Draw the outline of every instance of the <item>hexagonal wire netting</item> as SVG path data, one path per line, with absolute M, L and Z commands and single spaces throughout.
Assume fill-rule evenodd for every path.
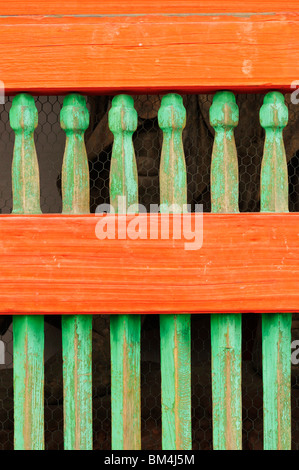
M 187 123 L 183 135 L 188 178 L 188 202 L 194 207 L 197 202 L 203 204 L 204 211 L 210 211 L 210 165 L 214 132 L 209 123 L 209 110 L 212 100 L 210 95 L 184 95 L 184 103 L 187 110 Z M 60 129 L 59 114 L 64 98 L 55 96 L 35 98 L 39 116 L 39 124 L 35 134 L 36 145 L 40 168 L 41 190 L 41 206 L 44 213 L 61 213 L 60 177 L 66 134 Z M 240 187 L 239 195 L 240 211 L 259 211 L 259 180 L 263 148 L 264 132 L 259 123 L 259 112 L 263 95 L 236 95 L 240 113 L 240 121 L 235 133 L 238 154 Z M 210 348 L 210 326 L 209 315 L 192 315 L 192 428 L 194 449 L 212 449 L 211 369 Z M 263 425 L 261 361 L 261 326 L 260 315 L 243 315 L 243 377 L 243 449 L 261 449 Z M 159 334 L 159 319 L 157 315 L 142 317 L 141 371 L 142 375 L 141 393 L 142 401 L 142 449 L 161 449 L 161 393 Z M 158 126 L 157 115 L 161 96 L 135 96 L 135 106 L 138 112 L 138 128 L 134 135 L 134 143 L 137 160 L 140 202 L 149 209 L 150 204 L 159 204 L 159 162 L 161 150 L 162 136 Z M 111 104 L 111 96 L 87 97 L 91 117 L 89 128 L 86 133 L 86 144 L 90 169 L 91 212 L 95 212 L 97 205 L 109 202 L 109 171 L 113 138 L 108 128 L 107 114 Z M 45 337 L 45 409 L 46 449 L 63 449 L 63 408 L 61 338 L 60 316 L 50 316 L 46 318 Z M 109 316 L 95 316 L 93 323 L 93 393 L 94 449 L 111 449 L 109 320 Z M 0 335 L 6 346 L 5 364 L 0 365 L 0 449 L 11 449 L 13 445 L 12 325 L 10 317 L 0 317 Z M 13 151 L 14 135 L 9 124 L 9 111 L 12 99 L 8 97 L 6 103 L 0 107 L 0 213 L 10 213 L 12 208 L 11 179 L 11 164 Z M 290 104 L 290 96 L 286 95 L 290 116 L 288 125 L 284 132 L 289 174 L 289 193 L 290 211 L 299 211 L 299 106 Z M 292 365 L 292 416 L 293 448 L 299 448 L 299 366 Z M 293 314 L 292 339 L 299 339 L 299 318 Z

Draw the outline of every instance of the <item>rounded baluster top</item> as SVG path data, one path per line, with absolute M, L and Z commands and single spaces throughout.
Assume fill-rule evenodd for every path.
M 128 95 L 122 94 L 114 97 L 112 101 L 112 106 L 109 112 L 109 127 L 113 134 L 117 133 L 126 132 L 133 133 L 137 129 L 138 117 L 137 112 L 134 107 L 134 101 L 132 97 Z
M 210 108 L 210 122 L 213 128 L 223 127 L 224 128 L 228 128 L 237 127 L 239 120 L 239 110 L 236 101 L 234 93 L 227 91 L 220 91 L 215 94 L 213 98 L 213 102 Z
M 86 101 L 84 97 L 79 94 L 73 93 L 68 95 L 64 98 L 63 105 L 60 114 L 60 120 L 62 129 L 66 131 L 79 131 L 83 132 L 88 128 L 89 122 L 89 113 L 86 105 Z
M 158 119 L 159 125 L 162 130 L 173 129 L 183 129 L 186 124 L 186 110 L 183 104 L 183 100 L 181 96 L 177 94 L 172 93 L 164 96 L 161 101 L 161 106 L 158 112 Z
M 288 121 L 288 109 L 285 103 L 284 95 L 282 93 L 275 91 L 266 94 L 264 98 L 263 104 L 260 110 L 260 121 L 261 125 L 264 129 L 271 128 L 283 128 L 287 125 Z
M 27 133 L 32 133 L 38 124 L 38 114 L 34 99 L 30 94 L 21 93 L 14 97 L 12 102 L 12 106 L 9 113 L 10 123 L 11 127 L 16 133 L 23 131 Z

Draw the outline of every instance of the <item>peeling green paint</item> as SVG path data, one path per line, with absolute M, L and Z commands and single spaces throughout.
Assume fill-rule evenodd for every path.
M 291 448 L 291 331 L 292 315 L 288 313 L 262 314 L 263 380 L 264 438 L 264 450 L 286 450 Z M 287 164 L 282 132 L 288 121 L 288 111 L 284 101 L 284 96 L 279 92 L 270 92 L 265 96 L 263 105 L 260 111 L 260 122 L 265 131 L 265 140 L 261 174 L 261 212 L 288 212 L 288 181 Z
M 63 359 L 63 393 L 64 423 L 64 450 L 92 450 L 92 315 L 62 315 L 62 337 Z
M 62 320 L 63 374 L 64 412 L 64 448 L 68 450 L 92 450 L 92 320 L 92 315 L 63 315 Z M 62 192 L 63 214 L 89 214 L 89 170 L 84 138 L 84 133 L 89 123 L 89 115 L 86 105 L 85 98 L 77 94 L 70 94 L 65 97 L 61 114 L 61 127 L 66 131 L 66 143 L 62 171 Z
M 137 450 L 141 448 L 141 423 L 140 394 L 140 315 L 126 315 L 110 315 L 111 370 L 111 410 L 112 432 L 112 450 Z M 138 188 L 137 169 L 132 138 L 133 133 L 137 127 L 137 113 L 134 107 L 134 99 L 127 95 L 118 95 L 112 99 L 112 106 L 109 112 L 109 127 L 114 135 L 110 172 L 110 202 L 116 213 L 123 213 L 130 212 L 129 207 L 133 206 L 131 212 L 138 212 Z M 125 205 L 119 208 L 118 197 L 126 197 Z
M 137 168 L 132 139 L 133 134 L 137 128 L 137 113 L 134 107 L 134 102 L 133 98 L 127 95 L 118 95 L 112 99 L 112 106 L 109 112 L 109 127 L 114 136 L 114 140 L 112 152 L 110 172 L 110 202 L 116 212 L 127 212 L 129 207 L 138 204 L 138 185 Z M 126 206 L 122 209 L 118 207 L 118 196 L 126 197 Z
M 161 364 L 161 382 L 162 394 L 161 398 L 162 414 L 162 450 L 188 450 L 192 449 L 191 426 L 191 320 L 189 314 L 174 315 L 170 314 L 162 314 L 160 318 Z M 169 94 L 162 98 L 161 105 L 158 114 L 159 125 L 163 132 L 163 141 L 160 168 L 160 202 L 161 212 L 179 213 L 184 211 L 184 207 L 187 203 L 187 183 L 185 158 L 182 139 L 182 132 L 186 122 L 186 113 L 181 95 Z
M 14 365 L 13 369 L 14 387 L 14 446 L 16 450 L 44 450 L 44 317 L 40 315 L 20 315 L 13 317 L 13 359 Z M 33 134 L 38 122 L 37 110 L 32 96 L 25 94 L 19 94 L 14 98 L 10 112 L 10 124 L 15 133 L 15 140 L 12 169 L 13 207 L 13 214 L 36 214 L 41 213 L 40 206 L 39 171 Z
M 112 450 L 139 450 L 141 447 L 141 428 L 140 389 L 140 315 L 111 315 L 110 320 L 111 373 L 111 392 Z
M 242 407 L 241 384 L 241 338 L 242 321 L 241 314 L 211 314 L 212 389 L 213 411 L 213 448 L 219 450 L 242 449 Z M 212 212 L 219 213 L 235 213 L 239 212 L 238 203 L 238 163 L 233 129 L 238 125 L 239 113 L 234 94 L 228 91 L 223 91 L 215 94 L 210 111 L 210 121 L 215 130 L 215 138 L 213 147 L 211 169 L 211 194 Z
M 36 214 L 41 213 L 40 204 L 40 183 L 38 163 L 34 141 L 34 131 L 38 123 L 38 115 L 34 100 L 32 96 L 25 94 L 19 94 L 14 98 L 10 112 L 10 124 L 15 133 L 15 140 L 13 156 L 12 171 L 13 209 L 13 214 Z
M 65 97 L 60 117 L 62 129 L 66 131 L 66 142 L 62 170 L 62 198 L 63 208 L 62 212 L 65 214 L 86 214 L 90 212 L 89 177 L 89 171 L 88 162 L 84 139 L 84 133 L 89 124 L 89 115 L 84 97 L 77 94 L 71 94 Z

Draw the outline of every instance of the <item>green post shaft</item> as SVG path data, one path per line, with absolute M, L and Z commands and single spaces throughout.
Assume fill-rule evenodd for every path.
M 262 344 L 263 366 L 263 400 L 264 432 L 264 450 L 286 450 L 291 448 L 291 330 L 292 314 L 287 313 L 262 314 Z M 260 111 L 260 122 L 265 131 L 265 141 L 261 172 L 261 212 L 288 212 L 288 181 L 287 164 L 282 132 L 288 121 L 288 111 L 282 94 L 274 91 L 269 93 L 265 96 L 263 105 Z
M 163 450 L 190 450 L 192 446 L 191 425 L 191 325 L 190 314 L 160 314 L 160 321 L 161 362 L 162 444 Z M 163 132 L 163 141 L 160 168 L 160 213 L 181 213 L 186 211 L 187 199 L 187 183 L 185 159 L 182 138 L 182 134 L 186 121 L 186 111 L 183 105 L 182 97 L 176 94 L 168 94 L 162 98 L 161 105 L 158 114 L 159 125 Z
M 211 314 L 211 351 L 213 418 L 213 448 L 217 450 L 239 450 L 242 446 L 242 407 L 241 384 L 241 327 L 242 323 L 241 314 Z M 234 127 L 238 125 L 239 113 L 234 94 L 230 92 L 223 91 L 215 94 L 210 111 L 210 121 L 215 131 L 215 138 L 213 147 L 211 169 L 211 191 L 212 213 L 235 213 L 239 212 L 238 203 L 238 163 L 234 135 Z
M 112 450 L 137 450 L 141 448 L 141 420 L 140 397 L 140 315 L 123 314 L 110 316 L 111 368 L 111 402 L 112 424 Z M 138 185 L 136 159 L 132 140 L 132 136 L 137 127 L 137 113 L 134 107 L 133 98 L 127 95 L 118 95 L 112 99 L 112 106 L 109 112 L 109 127 L 114 135 L 114 140 L 111 159 L 110 180 L 110 203 L 116 213 L 137 212 L 138 208 Z
M 14 384 L 14 446 L 16 450 L 44 450 L 44 317 L 40 315 L 19 315 L 13 317 L 13 360 L 14 366 L 13 370 Z M 39 170 L 33 134 L 38 122 L 38 113 L 32 96 L 25 94 L 19 94 L 14 98 L 10 112 L 10 124 L 15 133 L 15 139 L 12 170 L 13 214 L 40 214 Z
M 92 315 L 62 315 L 63 376 L 64 410 L 64 449 L 69 450 L 91 450 L 93 437 L 92 428 Z M 84 133 L 89 123 L 89 115 L 86 105 L 85 98 L 78 94 L 70 94 L 65 97 L 61 113 L 61 127 L 66 131 L 66 143 L 62 171 L 62 201 L 64 214 L 86 214 L 90 213 L 89 196 L 89 170 L 84 138 Z

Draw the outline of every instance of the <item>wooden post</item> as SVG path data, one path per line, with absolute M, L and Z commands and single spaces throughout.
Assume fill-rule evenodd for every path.
M 242 408 L 241 385 L 241 314 L 211 314 L 212 387 L 213 413 L 213 448 L 219 450 L 242 449 Z M 238 213 L 238 163 L 234 135 L 234 129 L 237 125 L 239 116 L 238 107 L 233 93 L 223 91 L 215 94 L 210 111 L 210 121 L 215 131 L 215 137 L 212 156 L 211 171 L 211 192 L 212 212 L 219 213 Z
M 62 324 L 63 368 L 64 411 L 64 448 L 68 450 L 92 450 L 92 315 L 62 315 Z M 61 114 L 61 127 L 66 131 L 66 143 L 62 171 L 62 198 L 64 214 L 86 214 L 90 213 L 89 204 L 89 172 L 88 163 L 84 140 L 84 133 L 89 123 L 89 115 L 86 106 L 85 98 L 77 94 L 71 94 L 65 97 Z
M 162 444 L 163 450 L 188 450 L 192 449 L 191 426 L 191 323 L 189 314 L 162 314 L 160 319 L 161 362 L 162 408 Z M 187 183 L 185 159 L 182 138 L 182 132 L 186 122 L 186 111 L 183 105 L 182 97 L 176 94 L 168 94 L 162 98 L 161 105 L 158 114 L 159 125 L 163 132 L 163 142 L 160 169 L 160 211 L 166 213 L 181 213 L 186 211 L 187 199 Z
M 110 315 L 111 368 L 111 400 L 112 422 L 112 450 L 137 450 L 141 448 L 141 434 L 140 385 L 140 315 Z M 138 192 L 137 169 L 132 139 L 133 132 L 137 129 L 137 113 L 134 107 L 134 100 L 129 95 L 118 95 L 112 99 L 112 107 L 109 112 L 109 127 L 114 135 L 110 174 L 110 203 L 116 213 L 137 212 L 138 208 Z
M 13 370 L 14 382 L 14 445 L 16 450 L 44 450 L 44 317 L 40 315 L 19 315 L 13 317 L 13 356 L 14 366 Z M 33 134 L 38 122 L 38 115 L 33 97 L 26 94 L 19 94 L 14 98 L 10 113 L 10 124 L 15 133 L 15 140 L 12 170 L 13 214 L 40 214 L 39 172 Z
M 263 394 L 264 438 L 264 450 L 285 450 L 291 448 L 291 402 L 290 398 L 291 386 L 291 328 L 292 314 L 288 313 L 262 314 L 262 340 L 263 362 Z M 263 105 L 260 111 L 260 122 L 265 131 L 265 137 L 264 152 L 261 171 L 261 212 L 288 212 L 288 180 L 287 165 L 282 133 L 288 121 L 288 111 L 284 101 L 284 96 L 278 92 L 270 92 L 265 96 Z

